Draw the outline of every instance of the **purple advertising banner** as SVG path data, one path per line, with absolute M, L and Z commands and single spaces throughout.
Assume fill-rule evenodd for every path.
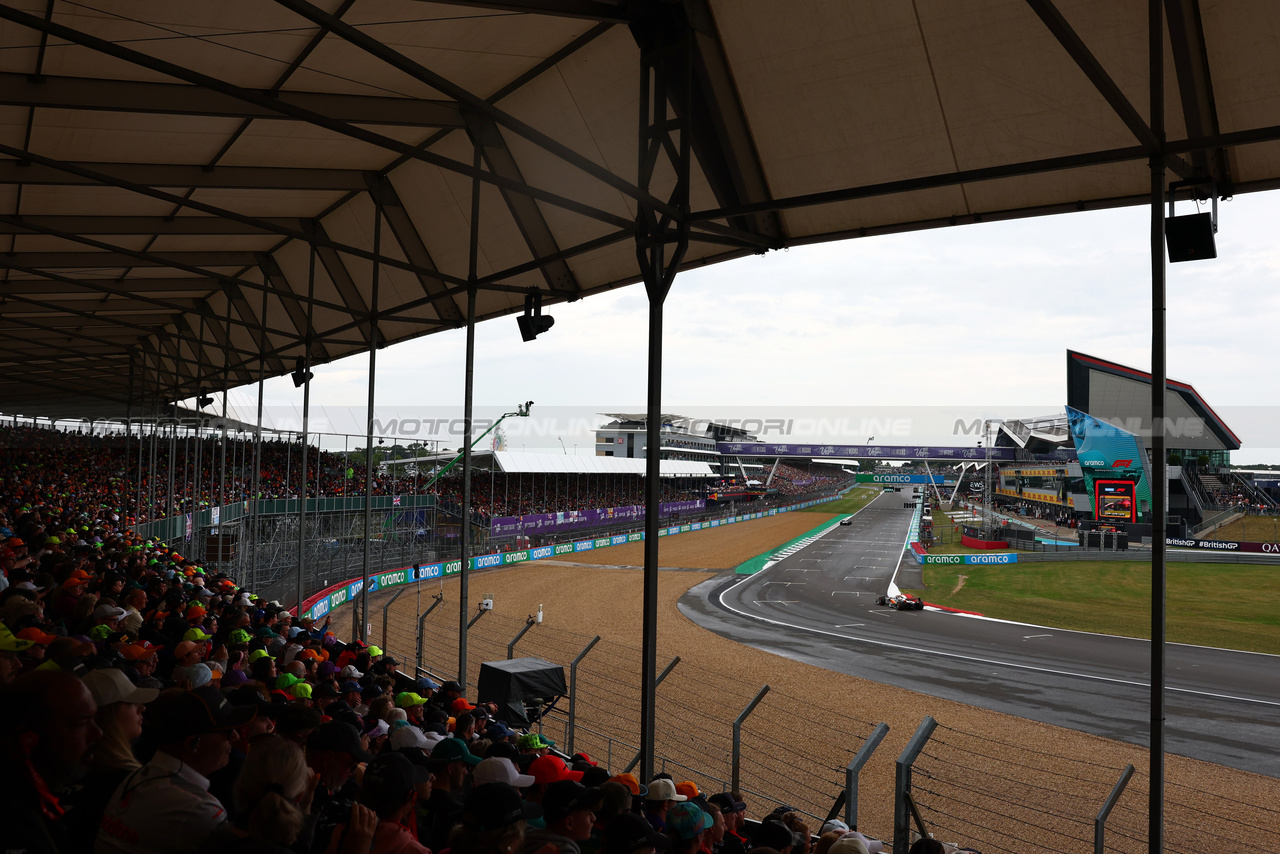
M 499 536 L 556 533 L 642 520 L 645 516 L 644 506 L 630 506 L 581 510 L 542 514 L 533 514 L 516 517 L 494 517 L 491 521 L 491 536 Z M 659 517 L 705 510 L 705 499 L 695 499 L 682 501 L 661 503 Z
M 752 443 L 721 443 L 716 446 L 721 455 L 892 459 L 912 460 L 921 459 L 964 462 L 983 462 L 987 457 L 987 449 L 974 446 L 840 445 Z M 1070 462 L 1076 459 L 1075 449 L 1061 448 L 1045 454 L 1022 453 L 1021 459 L 1032 461 L 1051 461 Z M 1017 448 L 991 448 L 991 459 L 997 462 L 1014 462 L 1020 459 Z
M 1191 538 L 1177 538 L 1169 537 L 1165 539 L 1167 545 L 1173 547 L 1217 551 L 1229 551 L 1280 554 L 1280 543 L 1268 542 L 1248 542 L 1203 540 Z

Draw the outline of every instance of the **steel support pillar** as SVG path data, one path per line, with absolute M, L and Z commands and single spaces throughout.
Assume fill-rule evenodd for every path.
M 261 489 L 260 479 L 261 475 L 262 425 L 264 410 L 264 400 L 267 338 L 265 321 L 268 304 L 268 296 L 271 279 L 267 279 L 267 285 L 262 292 L 261 322 L 259 329 L 259 360 L 256 428 L 254 438 L 252 504 L 251 555 L 250 570 L 252 583 L 251 590 L 260 591 L 258 567 L 259 513 L 260 509 Z
M 1165 680 L 1167 480 L 1167 454 L 1165 436 L 1166 340 L 1165 314 L 1166 278 L 1163 204 L 1165 175 L 1164 44 L 1163 0 L 1149 0 L 1150 123 L 1157 147 L 1150 159 L 1150 193 L 1151 328 L 1152 472 L 1151 638 L 1149 807 L 1148 850 L 1154 854 L 1163 850 L 1165 747 Z
M 472 434 L 476 308 L 478 262 L 480 183 L 477 177 L 472 183 L 469 247 L 469 260 L 466 320 L 462 468 L 462 503 L 459 516 L 460 525 L 459 538 L 460 561 L 459 568 L 459 598 L 458 682 L 466 694 L 467 678 L 467 657 L 469 593 L 469 560 L 471 526 L 472 448 Z M 479 144 L 473 146 L 473 164 L 478 171 L 481 164 L 482 153 Z
M 303 401 L 301 447 L 300 478 L 298 518 L 298 548 L 296 574 L 296 595 L 298 606 L 298 617 L 302 617 L 302 604 L 306 595 L 304 575 L 305 535 L 307 484 L 307 463 L 309 436 L 310 366 L 310 352 L 312 313 L 311 300 L 314 296 L 316 256 L 315 245 L 311 243 L 309 255 L 308 280 L 308 303 L 307 326 L 301 363 L 303 374 Z
M 360 622 L 355 639 L 367 643 L 368 625 L 368 594 L 371 557 L 373 476 L 376 465 L 373 433 L 376 380 L 376 358 L 379 330 L 378 321 L 379 274 L 380 266 L 376 261 L 372 266 L 371 284 L 369 351 L 366 446 L 366 463 L 361 601 L 358 609 Z M 375 200 L 375 223 L 373 238 L 373 250 L 375 258 L 380 255 L 382 213 L 380 204 Z
M 651 780 L 654 770 L 656 711 L 656 675 L 659 542 L 661 399 L 663 312 L 664 303 L 688 246 L 690 136 L 687 130 L 688 117 L 676 115 L 670 105 L 674 95 L 684 94 L 683 103 L 690 103 L 693 34 L 686 21 L 656 4 L 653 18 L 634 24 L 632 30 L 641 52 L 638 155 L 639 185 L 648 199 L 660 163 L 677 178 L 667 202 L 680 216 L 674 217 L 662 212 L 643 198 L 637 205 L 636 253 L 649 301 L 649 326 L 646 436 L 645 533 L 642 616 L 641 705 L 639 767 L 641 780 Z

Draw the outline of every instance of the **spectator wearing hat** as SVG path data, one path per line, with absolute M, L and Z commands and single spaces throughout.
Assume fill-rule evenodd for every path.
M 124 661 L 120 668 L 131 681 L 139 687 L 163 689 L 165 685 L 154 676 L 159 660 L 158 654 L 159 649 L 146 641 L 123 645 L 117 650 Z
M 687 797 L 676 792 L 675 785 L 670 779 L 662 778 L 656 778 L 649 783 L 647 792 L 644 796 L 644 817 L 657 832 L 666 832 L 666 817 L 669 810 L 678 803 L 687 801 Z
M 90 756 L 88 773 L 67 798 L 67 820 L 74 847 L 78 850 L 90 850 L 109 799 L 124 778 L 140 768 L 141 764 L 134 752 L 134 744 L 142 735 L 144 706 L 157 698 L 160 692 L 153 688 L 141 688 L 134 685 L 122 671 L 109 668 L 89 672 L 83 679 L 97 706 L 96 721 L 102 733 Z
M 227 764 L 236 729 L 256 716 L 254 707 L 233 705 L 214 687 L 206 686 L 165 698 L 153 705 L 151 721 L 158 749 L 152 760 L 125 778 L 111 798 L 105 810 L 95 846 L 95 854 L 141 854 L 145 852 L 171 852 L 194 851 L 203 839 L 228 816 L 220 801 L 208 792 L 209 776 Z
M 62 819 L 63 810 L 53 791 L 73 778 L 86 754 L 102 734 L 95 721 L 96 706 L 89 690 L 76 676 L 56 671 L 40 671 L 21 676 L 5 689 L 0 702 L 0 772 L 6 784 L 6 795 L 0 799 L 0 825 L 3 829 L 5 849 L 12 851 L 24 850 L 33 854 L 68 854 L 72 852 Z
M 518 789 L 522 789 L 535 784 L 535 779 L 530 775 L 520 774 L 511 758 L 491 756 L 482 760 L 475 768 L 473 772 L 473 785 L 481 785 L 485 783 L 496 782 L 504 783 Z
M 684 801 L 676 804 L 669 809 L 666 818 L 666 833 L 672 840 L 672 854 L 694 854 L 701 850 L 704 833 L 712 827 L 713 819 L 699 805 L 691 801 Z
M 528 821 L 541 817 L 542 811 L 539 805 L 523 801 L 515 789 L 504 783 L 493 782 L 475 786 L 468 795 L 461 816 L 461 823 L 451 838 L 451 854 L 510 854 L 520 848 L 524 838 Z
M 745 820 L 746 804 L 729 793 L 716 793 L 708 798 L 709 803 L 719 807 L 723 816 L 724 824 L 724 834 L 718 848 L 714 849 L 715 854 L 744 854 L 751 846 L 750 840 L 740 832 Z
M 781 821 L 786 827 L 792 831 L 797 840 L 794 850 L 794 854 L 809 854 L 812 838 L 810 829 L 800 813 L 793 811 L 789 811 L 782 814 Z
M 322 852 L 326 850 L 335 831 L 340 825 L 351 820 L 352 808 L 358 787 L 354 779 L 358 765 L 372 761 L 373 756 L 364 749 L 360 732 L 348 723 L 334 720 L 318 725 L 306 740 L 306 757 L 308 766 L 318 777 L 312 804 L 312 813 L 316 815 L 314 839 L 310 849 L 314 852 Z M 313 709 L 290 705 L 287 712 L 298 709 L 297 714 L 304 714 L 318 722 L 321 716 Z
M 405 710 L 408 722 L 416 727 L 424 724 L 424 712 L 427 699 L 414 692 L 405 691 L 396 695 L 395 702 L 397 707 Z
M 35 646 L 35 641 L 16 637 L 4 624 L 0 622 L 0 687 L 6 686 L 12 683 L 23 669 L 24 665 L 22 654 Z
M 401 823 L 413 813 L 419 786 L 432 782 L 432 774 L 428 768 L 414 763 L 401 753 L 390 751 L 377 756 L 366 768 L 358 801 L 372 810 L 378 816 L 378 824 L 375 831 L 372 850 L 380 854 L 430 854 L 430 850 L 423 846 L 412 832 Z
M 595 823 L 595 811 L 604 799 L 600 789 L 585 787 L 575 780 L 564 779 L 547 784 L 541 802 L 545 827 L 531 830 L 527 833 L 521 849 L 522 854 L 532 854 L 548 844 L 555 845 L 560 854 L 581 854 L 580 844 L 590 839 Z
M 773 818 L 766 818 L 759 826 L 756 832 L 756 846 L 773 849 L 781 854 L 791 854 L 795 846 L 796 838 L 792 831 L 779 821 Z
M 527 733 L 520 736 L 517 740 L 517 746 L 520 754 L 530 754 L 536 757 L 546 756 L 555 744 L 538 733 Z
M 670 847 L 670 838 L 654 830 L 645 819 L 633 813 L 625 812 L 618 815 L 605 826 L 600 836 L 600 854 L 660 854 Z
M 430 798 L 421 811 L 427 826 L 419 828 L 421 838 L 435 851 L 449 847 L 449 837 L 463 810 L 462 794 L 469 769 L 481 763 L 479 757 L 472 755 L 463 742 L 455 738 L 444 738 L 432 748 L 431 759 L 435 780 Z

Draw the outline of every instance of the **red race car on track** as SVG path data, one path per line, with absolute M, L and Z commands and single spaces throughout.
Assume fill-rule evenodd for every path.
M 876 601 L 877 605 L 887 606 L 900 611 L 923 610 L 926 604 L 917 597 L 910 594 L 901 593 L 892 597 L 882 596 L 878 597 Z

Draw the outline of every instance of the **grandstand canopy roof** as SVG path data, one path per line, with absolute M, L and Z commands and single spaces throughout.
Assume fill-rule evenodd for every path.
M 540 453 L 521 451 L 496 451 L 493 456 L 499 468 L 507 473 L 534 473 L 557 474 L 562 473 L 616 475 L 630 474 L 644 476 L 646 461 L 641 458 L 610 457 L 569 454 Z M 716 477 L 707 463 L 675 460 L 660 460 L 660 477 Z
M 789 246 L 848 237 L 1147 202 L 1149 157 L 1163 158 L 1178 180 L 1213 180 L 1220 194 L 1270 188 L 1280 181 L 1280 7 L 1270 0 L 1168 0 L 1165 56 L 1167 143 L 1162 145 L 1148 115 L 1147 3 L 1142 0 L 925 0 L 885 3 L 670 0 L 275 0 L 175 3 L 158 0 L 10 0 L 0 10 L 0 412 L 123 414 L 132 376 L 133 400 L 171 399 L 287 373 L 305 348 L 320 362 L 464 324 L 471 284 L 479 319 L 519 312 L 530 288 L 555 304 L 638 281 L 639 211 L 665 214 L 690 230 L 684 268 Z M 676 173 L 664 167 L 640 180 L 641 44 L 657 83 L 673 81 L 668 104 L 690 147 L 689 211 L 668 204 Z
M 1142 436 L 1149 447 L 1152 429 L 1151 373 L 1074 351 L 1067 350 L 1068 405 L 1101 420 Z M 1241 446 L 1239 438 L 1189 383 L 1168 379 L 1165 392 L 1165 417 L 1168 423 L 1167 447 L 1194 450 L 1238 450 Z

